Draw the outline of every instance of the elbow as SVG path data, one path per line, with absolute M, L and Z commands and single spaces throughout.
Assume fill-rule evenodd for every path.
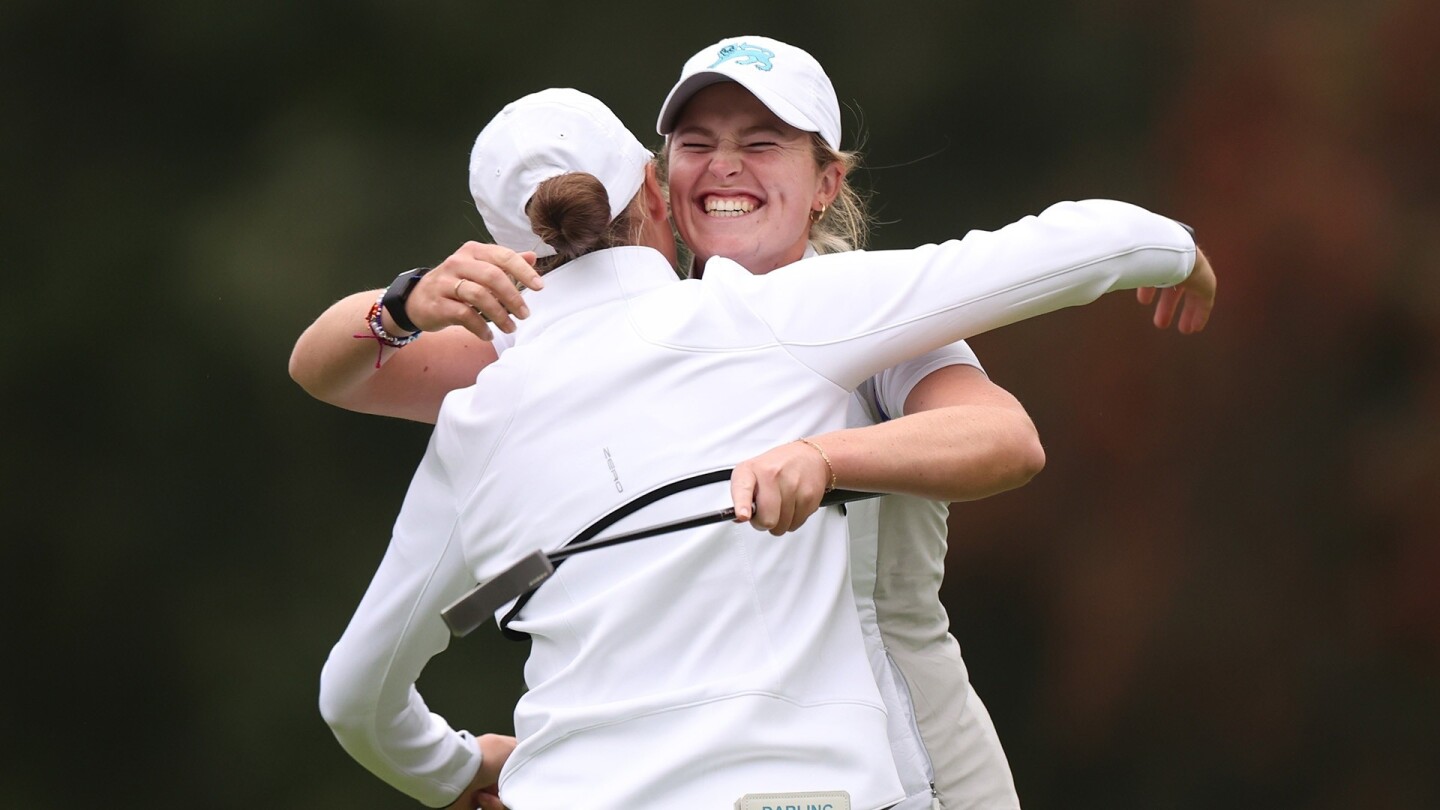
M 360 697 L 363 691 L 354 678 L 350 677 L 344 667 L 336 666 L 333 654 L 331 660 L 327 661 L 321 672 L 319 696 L 319 712 L 336 737 L 343 744 L 361 732 L 364 717 L 368 715 L 370 707 Z
M 312 370 L 305 361 L 303 350 L 304 341 L 300 340 L 294 347 L 288 361 L 288 373 L 292 380 L 313 397 L 320 398 L 316 388 L 316 381 Z
M 1027 414 L 1016 414 L 1003 443 L 1002 460 L 998 467 L 1004 471 L 999 477 L 997 491 L 1006 491 L 1026 485 L 1043 470 L 1046 462 L 1045 451 L 1033 422 Z
M 342 698 L 342 694 L 330 674 L 328 664 L 321 674 L 318 705 L 320 713 L 325 722 L 334 730 L 343 724 L 348 715 L 346 702 Z
M 1014 460 L 1010 486 L 1006 489 L 1013 489 L 1026 485 L 1043 470 L 1046 462 L 1046 453 L 1033 424 L 1026 435 L 1017 441 L 1013 454 Z
M 1046 457 L 1038 436 L 1032 428 L 1027 435 L 1017 435 L 997 448 L 992 458 L 991 475 L 980 497 L 986 497 L 1022 487 L 1029 483 L 1044 468 Z
M 953 483 L 953 491 L 945 492 L 943 499 L 955 502 L 982 499 L 1024 486 L 1043 470 L 1046 460 L 1046 454 L 1034 425 L 1028 418 L 1016 421 L 1012 427 L 995 435 L 985 454 L 983 463 L 957 474 Z
M 291 353 L 288 363 L 288 373 L 292 380 L 308 393 L 309 389 L 306 382 L 305 370 L 298 356 L 298 348 Z
M 324 365 L 309 351 L 303 338 L 296 344 L 288 360 L 288 372 L 291 379 L 313 398 L 324 403 L 345 407 L 342 391 L 338 388 L 335 380 L 327 374 Z

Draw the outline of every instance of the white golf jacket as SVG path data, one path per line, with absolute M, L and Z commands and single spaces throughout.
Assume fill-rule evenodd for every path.
M 1063 203 L 993 232 L 905 251 L 853 252 L 805 260 L 759 277 L 724 259 L 711 259 L 703 280 L 679 281 L 658 253 L 640 247 L 598 251 L 550 272 L 511 348 L 470 387 L 450 394 L 401 510 L 386 557 L 322 673 L 321 710 L 343 746 L 373 773 L 427 805 L 446 806 L 467 785 L 480 762 L 473 738 L 429 711 L 414 685 L 426 663 L 450 641 L 439 614 L 448 603 L 534 549 L 556 550 L 593 521 L 640 494 L 699 471 L 727 467 L 790 440 L 843 427 L 853 391 L 866 378 L 911 356 L 980 332 L 1127 288 L 1172 285 L 1186 278 L 1194 262 L 1194 241 L 1179 225 L 1126 203 Z M 534 639 L 514 723 L 518 744 L 500 779 L 501 797 L 510 808 L 727 808 L 745 793 L 848 790 L 854 810 L 877 810 L 904 799 L 888 739 L 885 712 L 866 653 L 850 579 L 845 519 L 829 508 L 783 539 L 728 523 L 578 555 L 558 569 L 511 625 Z M 636 516 L 615 530 L 728 506 L 728 490 L 719 486 Z

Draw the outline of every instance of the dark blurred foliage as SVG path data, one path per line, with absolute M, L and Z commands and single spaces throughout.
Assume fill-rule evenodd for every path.
M 871 167 L 858 180 L 877 194 L 877 247 L 900 247 L 997 226 L 1058 200 L 1102 196 L 1129 200 L 1191 222 L 1221 275 L 1220 308 L 1203 336 L 1157 333 L 1125 294 L 974 340 L 992 376 L 1030 408 L 1049 450 L 1048 469 L 1025 489 L 954 509 L 946 601 L 1029 808 L 1429 808 L 1440 800 L 1440 470 L 1440 7 L 1429 0 L 950 3 L 799 3 L 716 7 L 655 4 L 422 2 L 83 3 L 10 0 L 0 6 L 0 253 L 6 265 L 2 496 L 11 524 L 0 576 L 6 642 L 0 807 L 412 807 L 335 746 L 315 707 L 318 670 L 373 571 L 427 429 L 323 407 L 288 380 L 285 361 L 296 334 L 332 300 L 443 256 L 481 231 L 465 188 L 471 138 L 506 100 L 551 85 L 577 86 L 604 98 L 642 135 L 685 57 L 725 34 L 764 33 L 808 47 L 830 70 Z M 490 635 L 457 644 L 426 673 L 426 697 L 464 727 L 507 730 L 524 650 Z

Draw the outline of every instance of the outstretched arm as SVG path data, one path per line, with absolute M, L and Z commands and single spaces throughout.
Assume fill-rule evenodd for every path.
M 916 384 L 905 400 L 904 417 L 866 428 L 835 432 L 825 437 L 829 444 L 822 443 L 836 468 L 837 485 L 858 490 L 905 493 L 948 502 L 975 500 L 1022 486 L 1042 470 L 1046 459 L 1035 426 L 1019 401 L 973 366 L 955 365 L 935 371 Z M 1197 248 L 1194 268 L 1181 284 L 1160 290 L 1153 323 L 1160 329 L 1169 329 L 1179 308 L 1178 330 L 1185 335 L 1203 331 L 1214 305 L 1217 278 L 1205 255 Z
M 814 512 L 827 485 L 859 490 L 910 494 L 943 501 L 975 500 L 1023 485 L 1043 468 L 1045 457 L 1033 424 L 1019 402 L 976 368 L 960 365 L 938 369 L 916 384 L 905 400 L 905 417 L 872 426 L 837 431 L 809 438 L 811 443 L 791 442 L 737 465 L 731 488 L 738 519 L 777 535 L 795 530 Z M 1179 310 L 1178 330 L 1186 335 L 1204 330 L 1214 306 L 1217 281 L 1208 259 L 1197 247 L 1194 268 L 1181 284 L 1160 291 L 1153 322 L 1157 328 L 1168 329 Z M 1142 305 L 1156 301 L 1155 288 L 1141 288 L 1138 293 Z
M 905 402 L 905 416 L 871 426 L 835 431 L 781 446 L 737 466 L 732 485 L 738 519 L 751 519 L 752 525 L 778 535 L 796 529 L 813 513 L 831 480 L 841 488 L 915 495 L 945 502 L 975 500 L 1024 485 L 1044 467 L 1045 455 L 1032 421 L 1018 401 L 974 366 L 954 365 L 935 370 L 915 385 Z
M 529 315 L 516 283 L 535 290 L 544 286 L 533 266 L 534 254 L 513 252 L 493 245 L 469 242 L 418 281 L 406 305 L 407 316 L 427 335 L 400 349 L 383 348 L 371 336 L 365 319 L 381 290 L 373 290 L 350 295 L 330 307 L 299 337 L 288 364 L 292 378 L 316 399 L 351 410 L 433 423 L 446 393 L 473 383 L 478 372 L 496 358 L 491 327 L 512 333 L 515 319 Z M 387 334 L 405 336 L 388 312 L 380 313 Z

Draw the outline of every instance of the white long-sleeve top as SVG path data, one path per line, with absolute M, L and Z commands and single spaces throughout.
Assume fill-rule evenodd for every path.
M 322 674 L 321 711 L 347 752 L 386 781 L 432 807 L 452 802 L 480 765 L 473 739 L 428 710 L 414 685 L 426 661 L 449 643 L 439 610 L 534 549 L 556 550 L 590 523 L 641 493 L 702 470 L 724 468 L 798 437 L 844 427 L 851 392 L 867 377 L 910 356 L 1020 319 L 1090 301 L 1111 290 L 1176 284 L 1190 273 L 1195 251 L 1190 235 L 1171 221 L 1122 202 L 1062 203 L 999 230 L 913 250 L 846 253 L 806 260 L 759 277 L 724 259 L 711 259 L 703 280 L 679 281 L 657 252 L 624 247 L 590 254 L 551 272 L 510 350 L 482 372 L 476 386 L 450 393 L 398 518 L 387 555 Z M 511 625 L 533 637 L 524 695 L 515 708 L 516 747 L 501 776 L 501 797 L 512 810 L 565 807 L 724 807 L 745 793 L 847 790 L 856 810 L 886 807 L 903 798 L 852 594 L 844 518 L 831 508 L 781 539 L 740 525 L 723 524 L 575 556 L 558 569 Z M 631 521 L 634 525 L 728 505 L 728 491 L 718 488 Z
M 936 798 L 943 807 L 957 801 L 1013 795 L 1015 790 L 1003 750 L 993 732 L 987 735 L 983 724 L 963 722 L 982 710 L 979 697 L 973 693 L 957 640 L 949 634 L 949 619 L 940 597 L 947 541 L 949 504 L 908 495 L 893 494 L 850 504 L 847 510 L 852 584 L 871 667 L 887 711 L 890 745 L 907 796 L 894 810 L 930 810 Z M 961 340 L 903 361 L 865 380 L 852 397 L 847 427 L 866 427 L 901 415 L 916 383 L 942 367 L 964 365 L 984 371 L 980 361 L 966 341 Z M 514 344 L 511 333 L 496 332 L 491 343 L 499 356 Z M 802 258 L 820 255 L 809 245 Z

